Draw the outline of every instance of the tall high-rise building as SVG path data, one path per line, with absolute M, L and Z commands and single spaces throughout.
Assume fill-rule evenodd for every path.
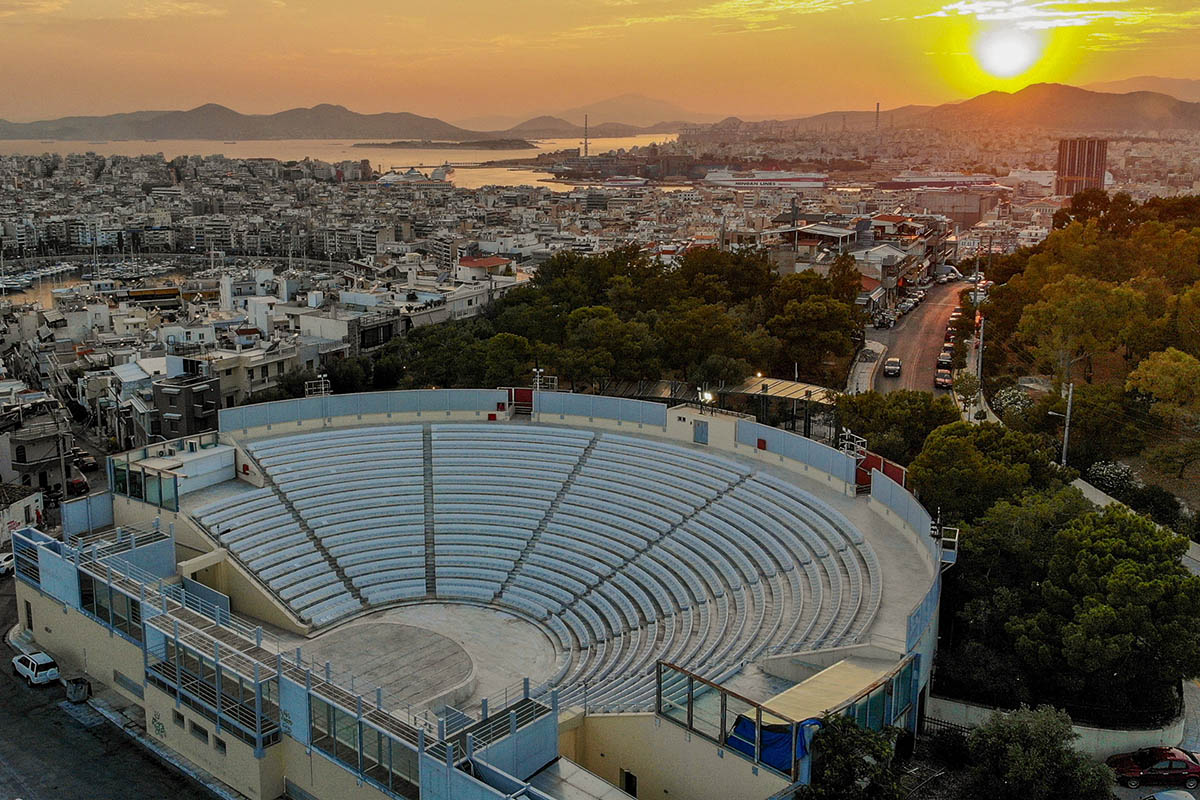
M 1103 189 L 1106 170 L 1107 140 L 1090 138 L 1060 139 L 1056 172 L 1055 195 L 1069 196 L 1084 190 L 1094 188 Z

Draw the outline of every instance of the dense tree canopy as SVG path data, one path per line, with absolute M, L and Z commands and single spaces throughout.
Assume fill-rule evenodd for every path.
M 991 422 L 975 426 L 963 421 L 941 427 L 929 434 L 921 452 L 911 463 L 908 474 L 909 485 L 930 511 L 936 514 L 940 510 L 945 521 L 970 521 L 980 516 L 997 501 L 1014 496 L 1027 488 L 1044 489 L 1060 484 L 1065 476 L 1052 461 L 1053 454 L 1041 436 L 1024 433 Z
M 794 796 L 796 800 L 899 800 L 902 796 L 898 772 L 894 765 L 891 735 L 861 727 L 851 718 L 838 715 L 828 715 L 822 721 L 822 726 L 813 737 L 812 747 L 814 767 L 811 784 L 800 788 Z
M 1169 414 L 1186 410 L 1186 398 L 1200 395 L 1200 246 L 1200 196 L 1153 199 L 1139 206 L 1126 195 L 1093 190 L 1075 195 L 1069 207 L 1056 216 L 1056 229 L 1041 244 L 995 259 L 988 276 L 997 282 L 982 309 L 987 319 L 989 345 L 984 368 L 993 388 L 1022 375 L 1041 374 L 1076 383 L 1076 404 L 1073 411 L 1071 464 L 1084 470 L 1097 460 L 1109 460 L 1150 448 L 1151 461 L 1181 475 L 1195 462 L 1197 425 Z M 1013 423 L 1061 437 L 1062 417 L 1054 418 L 1049 425 L 1033 416 L 1064 405 L 1051 398 Z M 1085 384 L 1100 390 L 1080 393 Z
M 1200 608 L 1200 580 L 1180 564 L 1187 540 L 1118 506 L 1098 512 L 1072 487 L 1025 493 L 997 503 L 961 532 L 959 564 L 947 576 L 943 598 L 944 621 L 938 683 L 943 691 L 993 704 L 1052 703 L 1083 715 L 1170 708 L 1178 680 L 1200 672 L 1200 633 L 1192 621 Z
M 703 249 L 688 252 L 677 265 L 667 265 L 633 248 L 592 256 L 559 253 L 541 266 L 530 286 L 511 291 L 489 310 L 486 317 L 419 328 L 389 344 L 375 360 L 389 362 L 376 382 L 408 388 L 430 386 L 527 385 L 535 363 L 557 375 L 565 384 L 583 388 L 605 379 L 630 380 L 672 378 L 700 384 L 739 383 L 757 371 L 791 376 L 794 371 L 817 383 L 839 384 L 863 322 L 855 302 L 859 277 L 852 261 L 835 264 L 828 278 L 810 271 L 779 278 L 763 255 Z M 339 387 L 360 376 L 351 366 L 339 369 Z M 371 371 L 363 368 L 363 386 L 372 386 Z
M 837 411 L 842 426 L 865 438 L 869 450 L 907 467 L 921 450 L 929 433 L 940 427 L 960 420 L 960 414 L 949 396 L 935 396 L 928 392 L 902 390 L 888 393 L 869 392 L 853 395 L 843 395 L 838 398 Z
M 972 796 L 992 800 L 1109 800 L 1112 796 L 1113 774 L 1107 766 L 1073 749 L 1072 744 L 1077 737 L 1068 716 L 1050 707 L 1041 707 L 1035 710 L 1024 708 L 1010 714 L 995 714 L 983 725 L 971 732 L 968 742 L 970 755 L 969 786 Z

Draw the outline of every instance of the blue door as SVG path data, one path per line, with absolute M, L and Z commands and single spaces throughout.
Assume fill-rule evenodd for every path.
M 696 420 L 693 424 L 693 442 L 708 445 L 708 422 Z

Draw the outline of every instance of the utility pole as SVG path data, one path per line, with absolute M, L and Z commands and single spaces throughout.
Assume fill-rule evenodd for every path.
M 1073 402 L 1073 382 L 1068 385 L 1068 392 L 1067 405 L 1065 419 L 1061 465 L 1066 468 L 1067 462 L 1069 440 L 1069 435 Z
M 984 328 L 985 318 L 981 317 L 980 324 L 978 342 L 977 367 L 977 377 L 980 383 L 981 391 L 982 389 L 984 345 Z

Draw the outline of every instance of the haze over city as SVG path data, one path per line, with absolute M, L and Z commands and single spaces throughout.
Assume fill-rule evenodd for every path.
M 520 117 L 573 107 L 630 91 L 663 98 L 682 109 L 704 115 L 785 116 L 831 110 L 948 102 L 995 89 L 1010 91 L 1035 82 L 1091 83 L 1147 74 L 1200 79 L 1193 47 L 1200 11 L 1190 0 L 841 0 L 461 0 L 442 4 L 357 0 L 333 4 L 308 0 L 3 0 L 0 4 L 0 72 L 10 77 L 0 104 L 0 118 L 17 121 L 149 109 L 183 109 L 214 101 L 253 114 L 332 101 L 363 112 L 411 111 L 452 121 Z
M 1200 800 L 1200 0 L 88 0 L 0 0 L 0 635 L 0 800 Z

